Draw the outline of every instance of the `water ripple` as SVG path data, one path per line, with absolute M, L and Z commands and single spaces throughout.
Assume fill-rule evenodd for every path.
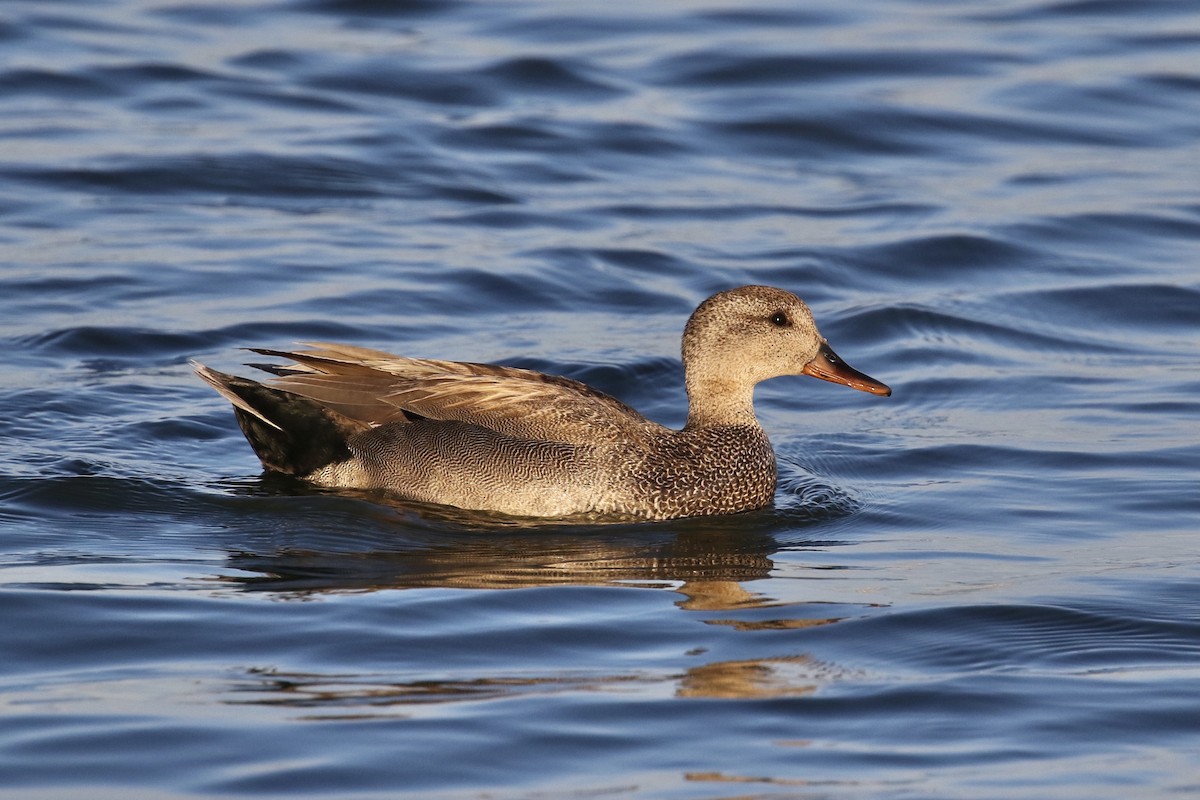
M 881 73 L 892 79 L 953 74 L 980 75 L 990 73 L 989 61 L 1010 62 L 1013 58 L 1003 54 L 990 54 L 977 51 L 957 53 L 946 51 L 854 51 L 842 49 L 809 55 L 740 53 L 725 47 L 714 51 L 695 51 L 669 58 L 652 66 L 650 70 L 664 86 L 710 89 L 715 86 L 769 86 L 776 83 L 790 84 L 800 82 L 808 85 L 868 78 L 876 81 Z
M 1000 605 L 929 609 L 867 619 L 855 624 L 868 628 L 886 627 L 890 642 L 874 649 L 869 656 L 873 663 L 920 670 L 930 669 L 952 672 L 1008 671 L 1080 671 L 1094 672 L 1191 664 L 1200 654 L 1200 626 L 1190 622 L 1156 620 L 1074 608 L 1045 605 Z

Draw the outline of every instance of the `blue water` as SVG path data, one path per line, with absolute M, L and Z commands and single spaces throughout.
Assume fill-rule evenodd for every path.
M 1193 3 L 1036 0 L 771 4 L 501 2 L 9 0 L 0 9 L 0 795 L 23 798 L 366 797 L 601 797 L 1144 798 L 1200 795 L 1200 8 Z M 778 284 L 805 297 L 837 352 L 896 391 L 885 400 L 797 376 L 761 385 L 757 407 L 780 456 L 781 480 L 774 508 L 731 518 L 610 526 L 523 525 L 309 489 L 261 473 L 226 404 L 190 373 L 188 358 L 239 371 L 244 347 L 332 339 L 428 357 L 509 363 L 583 379 L 672 426 L 685 419 L 677 340 L 688 313 L 710 292 L 747 282 Z

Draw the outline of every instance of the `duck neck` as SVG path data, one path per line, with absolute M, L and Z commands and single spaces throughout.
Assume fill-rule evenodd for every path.
M 737 426 L 760 427 L 753 410 L 753 384 L 709 376 L 699 376 L 688 373 L 686 380 L 686 388 L 689 400 L 689 412 L 686 428 L 691 430 L 703 428 Z

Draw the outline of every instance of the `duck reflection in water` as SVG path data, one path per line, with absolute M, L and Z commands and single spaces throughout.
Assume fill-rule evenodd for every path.
M 239 542 L 228 563 L 239 573 L 224 579 L 251 591 L 267 591 L 289 595 L 413 588 L 497 589 L 563 585 L 632 585 L 669 587 L 685 596 L 679 606 L 689 610 L 722 610 L 752 607 L 775 602 L 743 585 L 770 576 L 780 530 L 802 531 L 818 520 L 843 515 L 853 503 L 844 495 L 824 485 L 793 487 L 796 511 L 778 508 L 731 517 L 702 517 L 647 525 L 639 523 L 588 525 L 500 517 L 441 506 L 412 504 L 372 492 L 353 499 L 344 489 L 327 495 L 301 482 L 275 478 L 253 492 L 256 502 L 273 502 L 282 491 L 297 494 L 285 515 L 263 514 L 269 528 Z M 837 546 L 840 542 L 801 540 L 789 549 Z
M 234 686 L 230 704 L 284 706 L 304 709 L 311 720 L 337 720 L 406 716 L 406 709 L 416 705 L 475 702 L 543 693 L 570 691 L 636 691 L 638 687 L 668 682 L 674 685 L 676 698 L 759 699 L 808 696 L 832 681 L 852 676 L 847 671 L 804 655 L 704 663 L 680 673 L 523 676 L 506 676 L 460 680 L 433 679 L 389 680 L 378 674 L 355 675 L 281 671 L 273 668 L 251 669 Z
M 221 579 L 249 592 L 269 592 L 286 600 L 333 593 L 435 588 L 487 591 L 554 586 L 627 586 L 678 592 L 681 611 L 711 615 L 704 622 L 741 631 L 786 631 L 838 622 L 825 603 L 784 604 L 753 589 L 753 583 L 771 576 L 780 529 L 802 530 L 812 522 L 775 510 L 731 518 L 690 519 L 655 525 L 606 525 L 598 536 L 594 526 L 539 525 L 499 526 L 485 517 L 426 510 L 392 509 L 339 496 L 315 496 L 307 500 L 322 506 L 306 517 L 309 529 L 296 529 L 297 518 L 273 518 L 278 527 L 229 556 L 228 565 L 236 572 Z M 314 718 L 335 719 L 347 715 L 388 716 L 413 703 L 461 702 L 530 693 L 601 689 L 627 691 L 643 684 L 669 683 L 678 697 L 778 697 L 807 695 L 838 672 L 802 654 L 706 662 L 703 652 L 680 653 L 687 666 L 667 673 L 507 675 L 461 680 L 381 674 L 343 675 L 253 670 L 237 683 L 233 702 L 305 707 Z M 829 541 L 791 541 L 788 550 L 834 547 L 844 543 Z M 369 534 L 335 529 L 328 524 L 339 520 Z M 405 523 L 397 537 L 397 516 Z

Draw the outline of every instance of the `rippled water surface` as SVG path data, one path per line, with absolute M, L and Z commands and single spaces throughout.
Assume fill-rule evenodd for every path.
M 1200 795 L 1200 11 L 1194 3 L 1075 1 L 780 3 L 507 2 L 10 0 L 0 7 L 0 682 L 0 793 L 14 797 L 636 797 L 1139 798 Z M 673 426 L 686 416 L 677 340 L 688 313 L 709 292 L 748 282 L 779 284 L 804 296 L 839 354 L 896 390 L 885 400 L 797 376 L 764 383 L 756 400 L 781 462 L 775 507 L 729 518 L 637 525 L 528 525 L 325 492 L 261 474 L 225 403 L 190 374 L 188 358 L 240 370 L 241 346 L 332 339 L 428 357 L 504 362 L 583 379 Z

